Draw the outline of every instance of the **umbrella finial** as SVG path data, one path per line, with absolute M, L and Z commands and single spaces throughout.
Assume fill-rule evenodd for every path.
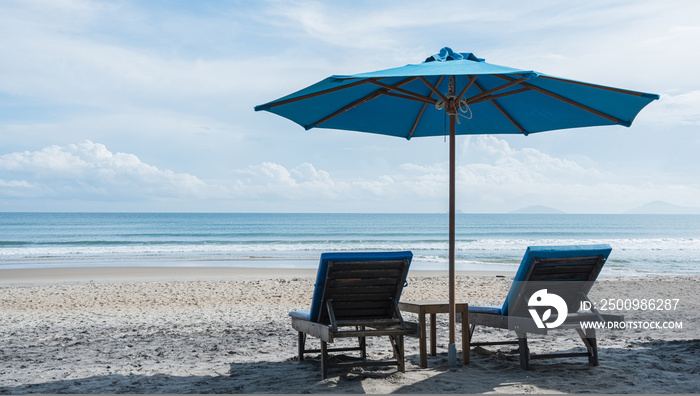
M 443 47 L 438 54 L 433 55 L 427 58 L 424 63 L 435 61 L 441 61 L 464 60 L 468 60 L 478 62 L 482 62 L 486 59 L 476 57 L 473 53 L 468 52 L 460 53 L 455 52 L 449 47 Z

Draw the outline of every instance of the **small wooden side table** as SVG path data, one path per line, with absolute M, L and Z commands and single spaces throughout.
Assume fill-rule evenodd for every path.
M 421 334 L 419 342 L 420 354 L 420 367 L 427 368 L 426 321 L 425 314 L 430 314 L 430 339 L 431 347 L 430 352 L 431 356 L 436 356 L 436 314 L 441 313 L 449 313 L 449 306 L 448 302 L 442 301 L 418 301 L 414 302 L 398 302 L 399 310 L 418 314 L 419 323 L 421 327 Z M 462 337 L 462 360 L 463 364 L 469 364 L 469 350 L 470 341 L 469 332 L 468 303 L 462 303 L 458 302 L 456 305 L 456 313 L 461 315 Z

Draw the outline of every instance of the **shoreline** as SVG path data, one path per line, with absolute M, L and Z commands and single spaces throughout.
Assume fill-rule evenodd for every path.
M 315 278 L 318 269 L 280 268 L 246 267 L 178 267 L 156 266 L 109 266 L 105 267 L 67 267 L 45 268 L 9 269 L 0 269 L 0 287 L 42 286 L 56 284 L 113 283 L 191 281 L 225 281 L 248 280 L 288 279 L 297 278 Z M 512 277 L 516 273 L 501 271 L 456 271 L 457 276 L 492 277 Z M 409 271 L 409 277 L 447 277 L 447 271 L 431 270 L 412 270 Z
M 128 265 L 126 266 L 83 266 L 44 268 L 0 268 L 0 288 L 98 283 L 180 282 L 191 281 L 234 281 L 309 278 L 314 280 L 318 269 L 300 268 L 240 267 L 223 267 L 207 266 L 193 267 L 171 266 L 144 266 Z M 456 270 L 457 277 L 498 278 L 512 279 L 516 271 L 460 270 Z M 651 277 L 659 277 L 663 278 L 700 276 L 700 274 L 658 274 L 654 273 L 630 275 L 601 273 L 598 280 L 614 280 L 637 279 Z M 447 278 L 447 270 L 421 270 L 411 269 L 408 274 L 408 278 Z

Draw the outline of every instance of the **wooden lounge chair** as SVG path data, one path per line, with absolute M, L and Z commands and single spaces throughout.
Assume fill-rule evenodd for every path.
M 294 311 L 290 313 L 293 328 L 298 331 L 298 348 L 299 360 L 303 361 L 305 353 L 321 352 L 321 367 L 323 380 L 327 378 L 329 368 L 336 367 L 381 366 L 396 365 L 401 372 L 405 372 L 404 353 L 404 335 L 416 335 L 419 330 L 416 323 L 408 323 L 403 320 L 397 306 L 406 278 L 412 256 L 412 252 L 388 252 L 386 253 L 323 253 L 321 257 L 310 311 Z M 367 361 L 365 336 L 388 336 L 393 350 L 393 360 Z M 335 363 L 331 364 L 328 353 L 341 351 L 360 351 L 360 358 L 355 361 Z M 353 347 L 329 348 L 327 344 L 341 338 L 357 338 L 360 345 Z M 305 349 L 307 334 L 320 339 L 320 349 Z
M 531 359 L 586 356 L 590 365 L 598 366 L 598 354 L 595 329 L 581 329 L 580 321 L 597 322 L 622 321 L 623 317 L 619 315 L 602 314 L 594 309 L 581 310 L 582 300 L 586 306 L 591 302 L 587 296 L 611 251 L 610 245 L 601 245 L 528 247 L 503 305 L 490 307 L 469 306 L 470 339 L 472 340 L 475 326 L 485 326 L 513 330 L 518 337 L 518 341 L 482 342 L 470 342 L 470 346 L 519 344 L 520 365 L 524 369 L 529 369 Z M 546 334 L 550 329 L 576 329 L 588 351 L 579 353 L 560 353 L 531 355 L 527 343 L 527 333 L 538 334 Z M 553 315 L 554 306 L 544 302 L 538 307 L 537 299 L 552 294 L 559 296 L 567 306 Z M 565 314 L 562 324 L 556 324 L 561 314 Z M 553 301 L 547 296 L 546 300 Z

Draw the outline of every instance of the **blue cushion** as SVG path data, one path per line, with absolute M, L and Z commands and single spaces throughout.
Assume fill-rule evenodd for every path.
M 502 315 L 507 315 L 508 311 L 509 300 L 516 298 L 521 282 L 527 281 L 526 276 L 532 263 L 534 258 L 546 259 L 547 258 L 557 258 L 595 256 L 602 255 L 607 259 L 612 249 L 608 244 L 598 244 L 596 245 L 580 245 L 558 246 L 532 246 L 528 247 L 515 276 L 513 283 L 501 309 Z
M 471 306 L 471 304 L 468 308 L 469 312 L 478 313 L 492 314 L 499 315 L 503 315 L 502 308 L 501 306 Z
M 320 320 L 322 300 L 322 296 L 328 268 L 328 261 L 338 262 L 359 261 L 372 261 L 395 260 L 400 260 L 407 259 L 410 265 L 413 256 L 411 251 L 404 251 L 400 252 L 369 252 L 351 253 L 347 252 L 341 253 L 322 253 L 321 255 L 310 312 L 310 320 L 317 322 Z
M 310 320 L 310 311 L 291 311 L 290 313 L 289 311 L 289 316 L 295 318 L 306 320 Z

